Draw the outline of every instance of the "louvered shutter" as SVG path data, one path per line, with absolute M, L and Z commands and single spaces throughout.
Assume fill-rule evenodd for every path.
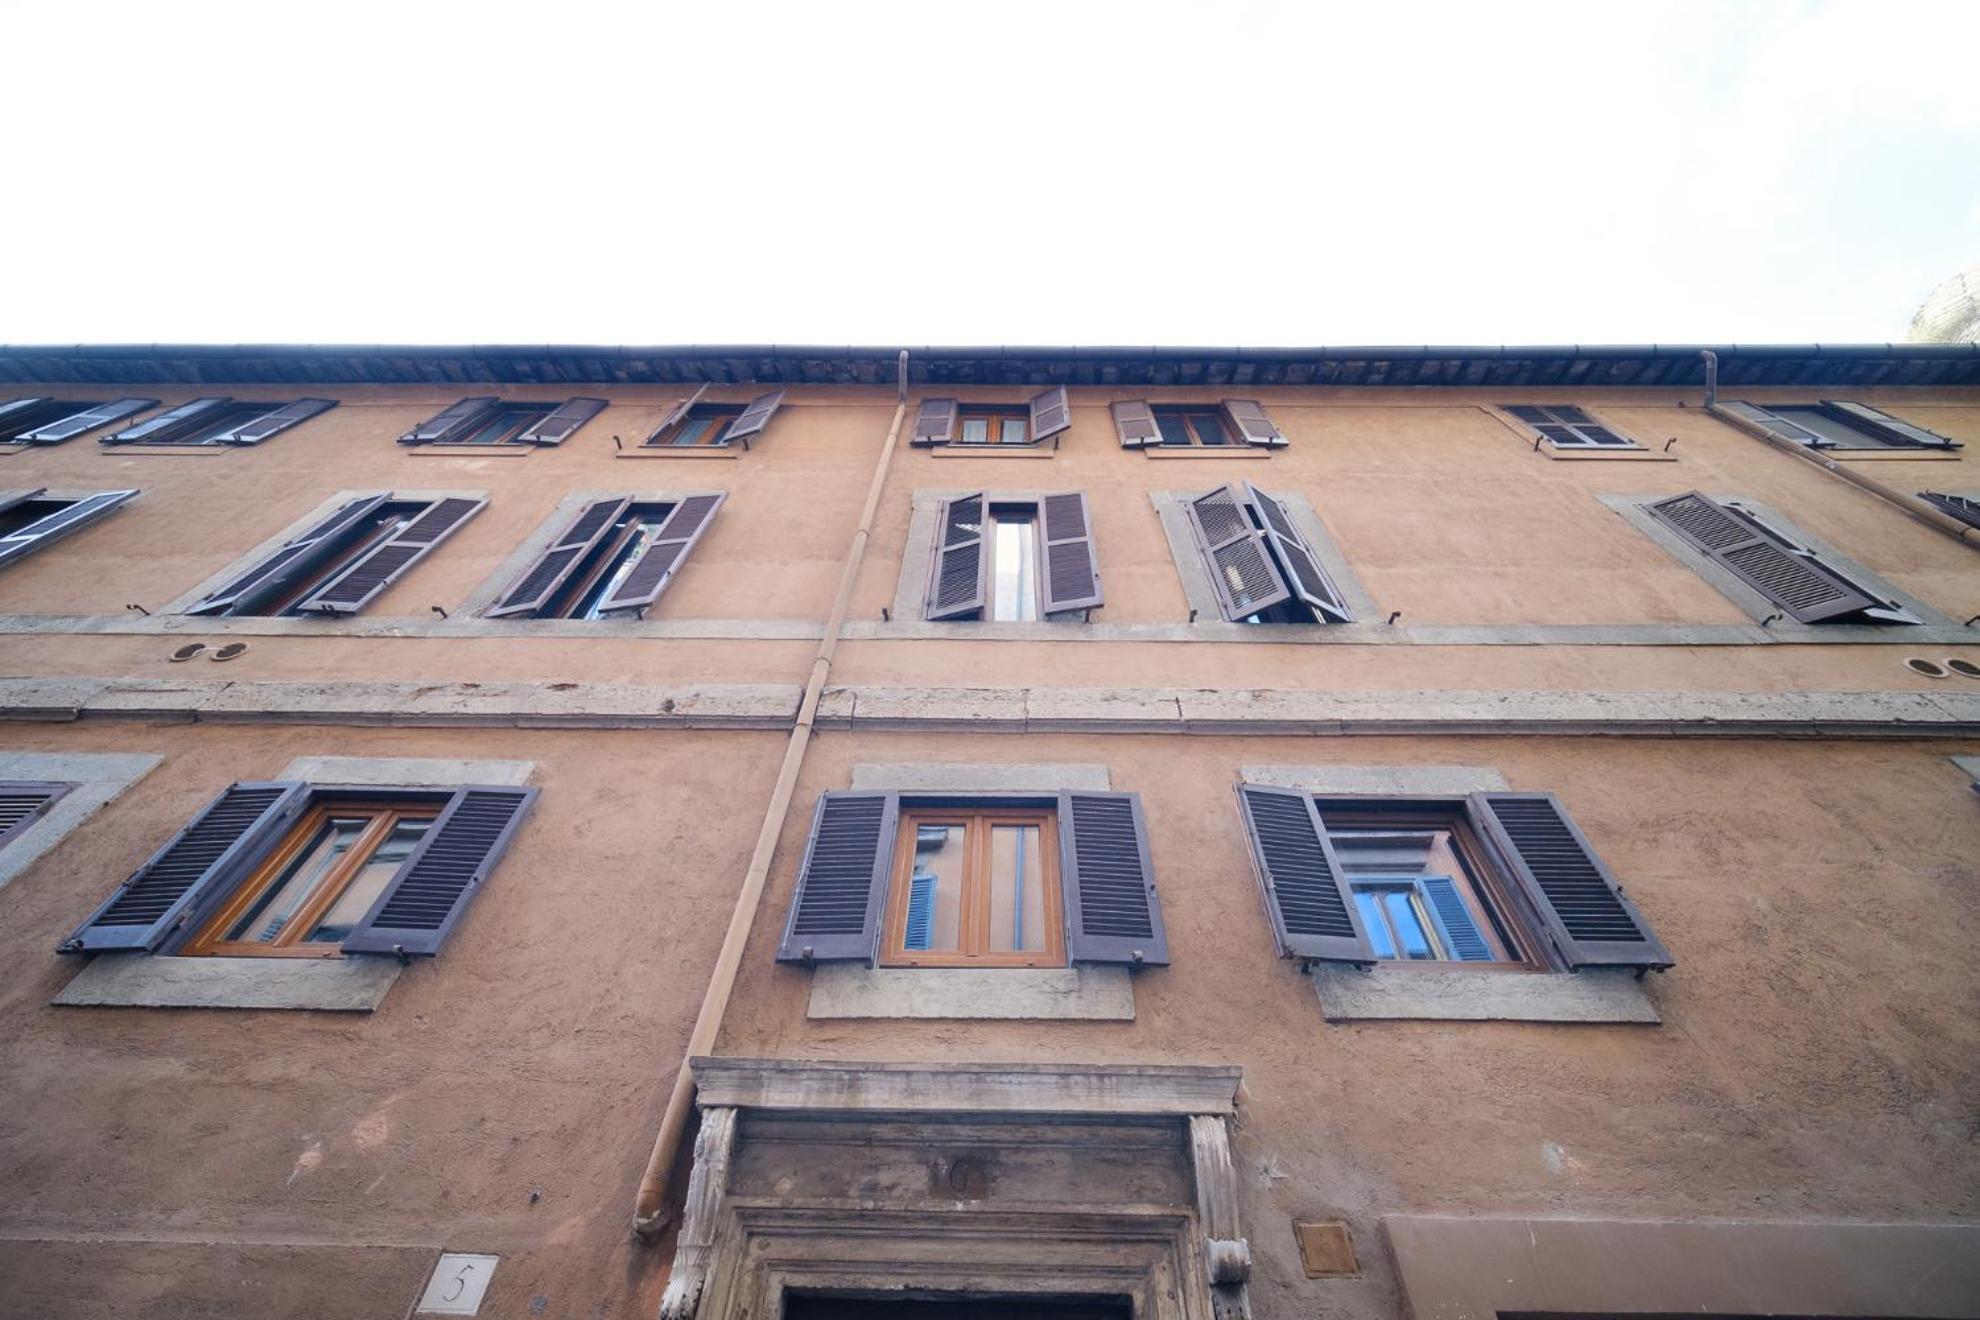
M 240 881 L 301 811 L 308 797 L 306 785 L 295 782 L 243 782 L 228 787 L 135 872 L 88 920 L 58 947 L 60 952 L 70 953 L 157 949 L 176 926 Z
M 885 903 L 899 815 L 899 799 L 896 793 L 827 792 L 820 796 L 798 876 L 787 927 L 775 959 L 780 962 L 862 961 L 871 964 L 877 954 L 881 917 Z
M 1168 965 L 1169 956 L 1140 797 L 1135 793 L 1067 792 L 1059 794 L 1058 819 L 1069 961 L 1125 964 L 1133 965 Z
M 1031 441 L 1039 442 L 1070 428 L 1070 410 L 1067 392 L 1064 387 L 1054 387 L 1035 396 L 1029 401 Z
M 87 496 L 18 529 L 0 539 L 0 566 L 26 556 L 106 516 L 138 493 L 135 489 L 95 493 Z
M 1550 793 L 1482 793 L 1471 796 L 1474 817 L 1536 909 L 1562 961 L 1572 969 L 1593 966 L 1670 967 L 1672 959 L 1558 800 Z
M 709 384 L 704 383 L 696 389 L 692 395 L 675 403 L 662 417 L 646 438 L 643 444 L 654 445 L 663 434 L 683 420 L 692 408 L 710 388 Z
M 496 786 L 467 786 L 457 789 L 367 913 L 340 947 L 346 953 L 387 953 L 409 955 L 437 954 L 507 848 L 538 796 L 538 789 Z
M 1627 438 L 1598 423 L 1579 407 L 1568 405 L 1554 405 L 1549 409 L 1555 417 L 1570 428 L 1576 443 L 1584 447 L 1635 447 Z
M 986 536 L 987 508 L 984 494 L 976 493 L 943 502 L 938 512 L 937 540 L 924 618 L 931 621 L 966 618 L 981 612 L 986 602 L 988 570 Z
M 371 548 L 298 603 L 297 608 L 305 612 L 332 614 L 356 614 L 488 503 L 485 499 L 447 498 L 432 503 L 389 540 Z
M 500 404 L 495 396 L 472 396 L 459 401 L 398 437 L 397 443 L 407 445 L 444 442 L 462 434 L 486 419 Z
M 1376 958 L 1321 818 L 1310 795 L 1292 790 L 1244 783 L 1237 790 L 1279 956 L 1370 963 Z
M 1948 493 L 1929 491 L 1920 491 L 1918 497 L 1930 503 L 1948 515 L 1973 527 L 1980 528 L 1980 499 Z
M 336 400 L 305 398 L 288 403 L 265 414 L 226 429 L 213 437 L 215 443 L 246 445 L 257 444 L 285 430 L 337 406 Z
M 387 494 L 352 500 L 322 521 L 288 541 L 267 558 L 201 600 L 185 612 L 190 615 L 221 614 L 238 608 L 251 609 L 264 599 L 287 590 L 334 552 L 343 535 L 372 515 L 391 498 Z
M 1455 880 L 1444 876 L 1423 876 L 1414 883 L 1426 901 L 1426 907 L 1440 935 L 1443 948 L 1457 961 L 1494 961 L 1493 952 L 1466 905 Z
M 931 398 L 923 400 L 918 409 L 912 442 L 916 445 L 929 446 L 952 442 L 956 437 L 959 413 L 959 402 L 954 399 Z
M 198 398 L 169 409 L 131 427 L 102 438 L 101 443 L 108 445 L 131 443 L 170 443 L 195 431 L 212 416 L 234 402 L 230 397 L 213 396 Z
M 1140 400 L 1123 400 L 1110 403 L 1110 410 L 1121 446 L 1125 448 L 1139 448 L 1162 443 L 1160 429 L 1152 408 L 1147 402 Z
M 44 495 L 46 488 L 34 488 L 25 490 L 7 491 L 0 491 L 0 512 L 4 512 L 21 504 Z
M 20 416 L 40 407 L 54 402 L 52 396 L 33 396 L 12 399 L 0 405 L 0 424 L 6 424 L 11 416 L 18 422 Z
M 1812 555 L 1794 552 L 1739 515 L 1697 491 L 1646 505 L 1648 512 L 1800 622 L 1815 623 L 1853 613 L 1879 603 Z
M 629 496 L 588 503 L 542 554 L 517 579 L 515 583 L 484 615 L 493 619 L 538 611 L 567 581 L 585 557 L 607 536 L 632 503 Z
M 750 402 L 743 413 L 732 422 L 724 433 L 720 443 L 726 444 L 756 436 L 764 430 L 780 407 L 787 391 L 779 390 L 758 397 Z
M 1836 401 L 1823 401 L 1825 406 L 1839 410 L 1854 420 L 1898 443 L 1936 449 L 1957 449 L 1962 447 L 1959 443 L 1929 430 L 1903 421 L 1876 408 L 1854 402 Z
M 1191 526 L 1214 586 L 1224 618 L 1234 622 L 1290 598 L 1291 592 L 1265 548 L 1264 534 L 1253 527 L 1247 515 L 1245 501 L 1232 486 L 1226 486 L 1190 501 L 1186 506 Z
M 689 496 L 678 503 L 658 527 L 647 547 L 615 591 L 600 603 L 600 611 L 610 613 L 641 610 L 649 608 L 670 583 L 727 497 L 722 493 Z
M 1741 401 L 1725 401 L 1715 405 L 1721 410 L 1740 417 L 1774 433 L 1778 438 L 1813 447 L 1833 444 L 1811 430 L 1759 406 Z
M 1229 399 L 1222 402 L 1222 410 L 1234 431 L 1245 444 L 1261 447 L 1285 447 L 1288 442 L 1272 421 L 1261 404 L 1252 400 Z
M 1325 620 L 1344 623 L 1353 621 L 1353 616 L 1342 595 L 1297 529 L 1284 505 L 1247 482 L 1244 490 L 1260 514 L 1265 534 L 1288 572 L 1292 591 Z
M 547 446 L 559 445 L 607 407 L 607 401 L 599 398 L 580 397 L 568 400 L 561 404 L 547 416 L 523 430 L 517 438 L 519 443 L 530 443 Z
M 120 421 L 157 404 L 158 400 L 149 398 L 127 397 L 87 409 L 38 427 L 17 437 L 18 441 L 42 444 L 55 444 Z
M 1096 608 L 1104 604 L 1086 497 L 1079 491 L 1043 495 L 1040 500 L 1042 538 L 1044 546 L 1044 576 L 1043 611 L 1048 614 L 1084 608 Z
M 0 782 L 0 845 L 3 845 L 45 815 L 51 805 L 69 792 L 73 785 L 47 782 Z

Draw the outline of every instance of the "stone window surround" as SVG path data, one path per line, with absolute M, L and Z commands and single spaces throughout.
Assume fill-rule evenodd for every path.
M 1311 634 L 1356 624 L 1244 624 L 1225 621 L 1202 553 L 1197 547 L 1186 509 L 1187 502 L 1205 491 L 1154 491 L 1150 495 L 1195 621 L 1191 626 L 1207 633 L 1229 633 L 1245 636 L 1261 634 L 1265 640 L 1300 640 Z M 1336 586 L 1358 624 L 1377 624 L 1382 619 L 1377 603 L 1362 584 L 1311 502 L 1301 492 L 1264 490 L 1285 507 L 1296 528 Z
M 647 491 L 598 490 L 573 492 L 561 498 L 550 514 L 504 559 L 496 570 L 461 603 L 460 613 L 477 617 L 491 607 L 554 542 L 556 537 L 573 521 L 584 506 L 595 501 L 628 498 L 637 503 L 662 503 L 677 504 L 696 495 L 722 495 L 723 491 Z M 520 619 L 496 621 L 529 624 L 559 622 L 589 625 L 609 621 Z
M 161 755 L 145 754 L 9 752 L 0 753 L 0 780 L 59 783 L 73 786 L 38 818 L 0 847 L 0 889 L 9 883 L 92 815 L 145 777 L 164 760 Z
M 140 953 L 110 953 L 91 956 L 50 1002 L 58 1006 L 257 1009 L 288 1009 L 365 1012 L 377 1009 L 408 964 L 391 957 L 297 959 L 157 956 Z M 423 787 L 470 783 L 521 786 L 533 775 L 535 766 L 530 761 L 306 756 L 293 759 L 273 778 L 318 784 Z
M 1087 623 L 1092 612 L 1088 609 L 1068 610 L 1037 621 L 930 621 L 923 619 L 934 562 L 941 506 L 946 501 L 979 492 L 967 489 L 915 489 L 912 493 L 910 521 L 891 613 L 893 620 L 912 622 L 927 635 L 964 638 L 1030 636 L 1041 630 L 1047 635 L 1070 633 L 1076 636 L 1081 630 L 1067 625 Z M 983 490 L 986 519 L 993 504 L 1038 504 L 1046 495 L 1065 491 L 1064 486 L 1024 490 Z M 1105 553 L 1095 533 L 1092 542 L 1103 582 Z M 988 555 L 990 542 L 987 535 L 983 544 Z

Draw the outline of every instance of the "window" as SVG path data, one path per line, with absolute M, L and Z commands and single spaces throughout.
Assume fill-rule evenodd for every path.
M 1056 865 L 1057 843 L 1054 812 L 1044 810 L 903 810 L 881 962 L 912 966 L 1064 966 L 1063 920 Z
M 575 398 L 562 401 L 509 401 L 490 396 L 475 396 L 461 400 L 400 436 L 397 443 L 407 445 L 482 446 L 554 446 L 562 443 L 607 406 L 605 399 Z
M 1956 450 L 1962 446 L 1957 442 L 1863 404 L 1835 401 L 1758 406 L 1747 402 L 1728 401 L 1717 406 L 1783 438 L 1812 448 L 1855 450 L 1903 449 Z
M 248 402 L 219 396 L 199 398 L 163 411 L 132 426 L 102 438 L 104 445 L 241 446 L 257 444 L 336 406 L 335 400 L 303 399 L 285 402 Z
M 1492 898 L 1485 879 L 1492 874 L 1458 804 L 1400 804 L 1386 811 L 1351 802 L 1323 802 L 1319 804 L 1323 823 L 1377 958 L 1404 961 L 1524 963 L 1520 946 L 1505 922 L 1506 900 Z
M 1284 502 L 1245 482 L 1242 487 L 1226 486 L 1191 500 L 1186 507 L 1194 541 L 1213 586 L 1223 618 L 1229 622 L 1310 624 L 1353 621 L 1353 614 Z
M 46 397 L 32 397 L 12 400 L 0 406 L 0 443 L 39 444 L 58 443 L 114 423 L 156 405 L 156 398 L 123 398 L 108 402 L 63 400 Z
M 76 786 L 68 783 L 30 782 L 0 782 L 0 847 L 9 843 L 43 817 L 51 806 Z
M 1598 423 L 1579 407 L 1561 404 L 1541 406 L 1504 404 L 1501 409 L 1527 426 L 1531 432 L 1543 438 L 1553 447 L 1563 449 L 1640 449 L 1634 441 Z
M 1009 622 L 1033 621 L 1098 607 L 1103 604 L 1086 498 L 1079 491 L 995 499 L 981 492 L 942 501 L 938 509 L 936 542 L 924 613 L 925 619 Z
M 1021 408 L 966 407 L 959 412 L 957 444 L 996 444 L 1021 445 L 1030 443 L 1028 410 Z
M 1125 448 L 1164 449 L 1191 448 L 1282 447 L 1288 443 L 1262 405 L 1255 400 L 1227 399 L 1222 401 L 1185 404 L 1151 404 L 1142 400 L 1119 400 L 1110 405 L 1120 445 Z
M 708 387 L 704 386 L 667 413 L 643 443 L 645 448 L 677 448 L 722 447 L 741 441 L 747 449 L 749 440 L 763 432 L 781 407 L 785 396 L 782 390 L 760 396 L 743 405 L 700 401 Z
M 488 617 L 600 619 L 642 612 L 654 603 L 676 575 L 726 499 L 725 493 L 688 494 L 677 500 L 646 502 L 623 496 L 586 503 L 541 554 L 526 567 L 486 613 Z
M 923 400 L 917 412 L 912 443 L 918 446 L 964 445 L 975 446 L 1023 446 L 1055 438 L 1070 428 L 1070 407 L 1066 389 L 1057 386 L 1035 396 L 1026 403 L 961 402 L 952 398 L 931 398 Z
M 108 491 L 70 497 L 51 497 L 43 490 L 0 492 L 0 566 L 22 558 L 104 517 L 138 494 L 136 490 Z

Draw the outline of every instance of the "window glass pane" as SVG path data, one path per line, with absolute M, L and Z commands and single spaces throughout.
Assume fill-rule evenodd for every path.
M 531 424 L 548 415 L 551 409 L 548 405 L 538 406 L 514 406 L 499 408 L 486 420 L 449 443 L 484 445 L 506 443 L 512 440 Z
M 1393 959 L 1398 956 L 1395 941 L 1389 931 L 1379 894 L 1371 890 L 1357 889 L 1353 894 L 1372 947 L 1378 958 Z
M 1157 412 L 1156 423 L 1164 445 L 1190 445 L 1193 441 L 1187 424 L 1183 417 L 1177 414 Z
M 1841 447 L 1868 448 L 1893 448 L 1880 437 L 1866 430 L 1860 430 L 1818 408 L 1808 407 L 1778 406 L 1771 409 L 1776 415 L 1790 420 L 1820 437 Z
M 989 890 L 989 947 L 990 952 L 1041 951 L 1046 947 L 1046 915 L 1040 832 L 1036 825 L 992 825 L 991 830 Z
M 1007 444 L 1024 444 L 1027 439 L 1027 422 L 1024 418 L 1009 417 L 1001 420 L 1000 442 Z
M 986 443 L 989 438 L 989 419 L 984 417 L 964 417 L 961 422 L 961 441 L 965 443 Z
M 372 819 L 365 816 L 337 817 L 329 819 L 289 865 L 222 937 L 227 940 L 267 943 L 277 938 L 320 881 L 357 840 Z
M 966 828 L 960 824 L 923 824 L 916 825 L 903 946 L 910 951 L 953 952 L 961 948 L 961 913 L 966 847 Z
M 1388 889 L 1381 892 L 1385 912 L 1405 958 L 1420 960 L 1436 959 L 1439 955 L 1430 933 L 1430 926 L 1418 909 L 1414 890 Z
M 1038 620 L 1035 524 L 1031 517 L 997 514 L 993 526 L 993 572 L 991 618 L 998 621 Z
M 400 866 L 410 855 L 415 844 L 431 825 L 429 819 L 400 820 L 366 861 L 307 937 L 311 943 L 341 943 L 370 909 Z
M 676 446 L 693 446 L 709 442 L 713 437 L 709 434 L 721 419 L 707 416 L 690 416 L 681 423 L 670 443 Z
M 1220 417 L 1214 413 L 1191 414 L 1189 419 L 1194 426 L 1200 443 L 1204 445 L 1223 445 L 1229 442 L 1228 433 Z

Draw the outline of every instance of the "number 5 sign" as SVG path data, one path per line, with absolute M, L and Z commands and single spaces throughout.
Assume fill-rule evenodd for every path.
M 447 1253 L 441 1255 L 416 1311 L 420 1314 L 474 1316 L 477 1312 L 500 1257 L 490 1255 Z

